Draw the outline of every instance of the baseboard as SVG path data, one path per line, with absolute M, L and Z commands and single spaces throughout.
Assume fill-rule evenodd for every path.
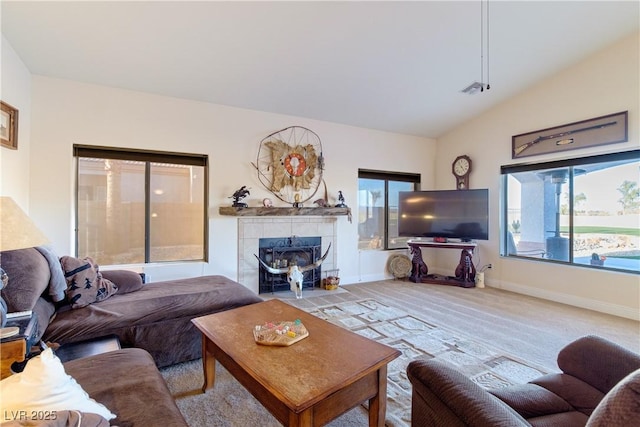
M 640 314 L 638 311 L 628 307 L 615 304 L 605 303 L 601 301 L 564 294 L 518 284 L 503 281 L 498 283 L 492 280 L 491 283 L 487 283 L 486 286 L 509 291 L 555 302 L 613 315 L 638 321 L 640 321 Z
M 359 277 L 346 277 L 346 284 L 352 283 L 352 284 L 378 281 L 391 279 L 394 277 L 390 276 L 386 276 L 383 274 L 369 274 L 367 275 L 363 275 Z M 341 277 L 341 283 L 343 282 Z

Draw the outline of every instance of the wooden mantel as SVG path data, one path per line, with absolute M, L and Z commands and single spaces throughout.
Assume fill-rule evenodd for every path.
M 300 208 L 288 207 L 273 207 L 269 208 L 265 207 L 244 207 L 221 206 L 219 209 L 219 214 L 229 216 L 341 216 L 346 215 L 351 220 L 351 210 L 347 207 L 342 208 L 332 207 L 304 207 Z

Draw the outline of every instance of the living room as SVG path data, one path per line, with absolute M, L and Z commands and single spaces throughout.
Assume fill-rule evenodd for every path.
M 324 179 L 331 204 L 338 204 L 338 191 L 342 192 L 355 220 L 337 216 L 331 255 L 333 267 L 340 269 L 340 284 L 344 289 L 393 278 L 386 268 L 388 258 L 394 254 L 407 254 L 407 250 L 358 250 L 358 173 L 360 169 L 420 174 L 422 189 L 455 189 L 450 165 L 459 155 L 467 155 L 474 161 L 469 188 L 488 188 L 491 195 L 489 211 L 489 240 L 478 242 L 474 258 L 493 267 L 485 272 L 485 286 L 546 300 L 552 308 L 556 302 L 636 321 L 640 320 L 640 282 L 638 274 L 501 256 L 500 166 L 524 162 L 538 162 L 636 150 L 640 147 L 640 52 L 640 33 L 636 22 L 635 30 L 598 47 L 538 80 L 525 83 L 510 97 L 495 103 L 491 97 L 501 94 L 499 75 L 510 72 L 492 65 L 491 89 L 471 96 L 458 92 L 468 81 L 479 78 L 477 49 L 468 62 L 473 71 L 450 96 L 463 99 L 472 106 L 458 124 L 430 136 L 376 129 L 332 120 L 322 120 L 308 116 L 305 110 L 287 114 L 237 106 L 243 103 L 216 103 L 200 99 L 156 94 L 143 84 L 136 90 L 87 81 L 80 75 L 68 74 L 61 76 L 52 71 L 29 66 L 30 54 L 11 43 L 8 30 L 2 34 L 2 100 L 19 110 L 18 149 L 0 148 L 0 195 L 12 197 L 49 239 L 58 255 L 75 255 L 76 160 L 72 149 L 76 145 L 204 154 L 209 156 L 208 252 L 206 261 L 132 265 L 128 267 L 145 274 L 150 283 L 212 274 L 225 276 L 253 290 L 255 283 L 244 283 L 241 271 L 239 218 L 219 214 L 219 207 L 231 206 L 233 192 L 246 185 L 251 193 L 243 201 L 256 208 L 273 195 L 262 186 L 254 165 L 261 140 L 274 131 L 295 125 L 311 129 L 321 137 L 325 162 Z M 512 136 L 615 113 L 628 110 L 628 136 L 627 141 L 521 159 L 512 158 Z M 458 258 L 454 251 L 425 250 L 431 271 L 449 275 Z M 135 64 L 124 64 L 109 51 L 95 65 L 108 70 L 115 63 L 116 73 L 135 72 Z M 90 37 L 86 43 L 79 35 L 75 53 L 93 50 Z M 263 80 L 255 78 L 248 91 L 259 91 Z M 383 103 L 380 109 L 403 110 L 401 105 Z M 439 293 L 462 293 L 469 290 L 447 287 Z M 211 75 L 210 79 L 223 89 L 226 80 Z M 156 79 L 152 72 L 137 76 L 142 81 Z M 286 97 L 290 95 L 280 80 L 272 76 Z M 469 35 L 475 47 L 479 43 L 476 29 Z M 3 29 L 9 6 L 3 1 Z M 400 84 L 398 90 L 410 95 L 413 90 Z M 243 72 L 238 80 L 252 81 Z M 500 52 L 492 50 L 492 58 L 500 58 Z M 180 61 L 180 67 L 198 67 Z M 344 76 L 344 86 L 349 86 L 349 76 Z M 336 94 L 336 103 L 347 102 Z M 631 350 L 640 351 L 640 342 Z M 492 46 L 501 46 L 494 38 Z M 276 207 L 286 206 L 276 200 Z M 46 13 L 38 18 L 47 21 Z
M 640 310 L 640 285 L 637 275 L 516 260 L 499 256 L 499 167 L 514 162 L 510 157 L 511 137 L 517 134 L 621 111 L 629 111 L 628 142 L 571 152 L 576 155 L 623 151 L 638 148 L 638 122 L 634 118 L 638 108 L 637 33 L 623 38 L 551 76 L 522 89 L 521 93 L 433 139 L 287 115 L 277 114 L 115 88 L 47 75 L 47 70 L 30 71 L 7 39 L 3 37 L 2 79 L 3 99 L 19 110 L 19 150 L 2 149 L 2 194 L 12 196 L 42 229 L 60 254 L 74 253 L 74 182 L 72 144 L 81 144 L 210 154 L 209 228 L 209 262 L 144 267 L 151 281 L 215 272 L 236 279 L 238 274 L 236 218 L 218 215 L 218 207 L 231 205 L 230 195 L 243 184 L 252 190 L 248 203 L 256 207 L 270 194 L 259 182 L 253 165 L 261 139 L 271 132 L 293 125 L 305 126 L 321 136 L 326 162 L 325 183 L 332 203 L 340 189 L 353 210 L 357 201 L 358 169 L 421 173 L 421 189 L 452 189 L 454 184 L 449 165 L 459 154 L 467 154 L 474 160 L 470 188 L 488 188 L 492 193 L 490 239 L 479 244 L 478 257 L 494 267 L 486 273 L 486 285 L 636 319 Z M 336 262 L 343 284 L 366 282 L 390 277 L 384 268 L 389 251 L 357 251 L 357 226 L 340 217 L 337 224 Z M 445 272 L 455 263 L 455 255 L 431 254 L 431 268 Z M 492 90 L 469 98 L 469 103 L 480 104 L 499 87 L 496 81 Z M 539 160 L 555 159 L 560 155 L 542 155 Z

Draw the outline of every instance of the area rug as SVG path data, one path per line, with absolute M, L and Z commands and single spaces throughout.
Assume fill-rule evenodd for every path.
M 482 387 L 494 388 L 526 382 L 545 373 L 542 369 L 493 348 L 488 344 L 477 342 L 467 336 L 449 330 L 445 327 L 427 322 L 398 308 L 387 305 L 372 299 L 309 308 L 311 314 L 364 336 L 400 350 L 402 355 L 390 363 L 388 369 L 387 411 L 386 425 L 390 427 L 403 427 L 411 425 L 411 385 L 406 376 L 406 368 L 409 362 L 417 358 L 436 358 L 452 365 Z M 206 426 L 256 426 L 275 427 L 280 425 L 219 363 L 216 368 L 216 382 L 213 389 L 204 394 L 198 392 L 203 382 L 201 361 L 193 361 L 163 369 L 162 373 L 182 413 L 191 427 Z M 352 410 L 330 423 L 330 427 L 346 427 L 367 425 L 366 411 L 361 407 Z
M 363 336 L 398 349 L 403 354 L 388 365 L 387 426 L 409 426 L 411 422 L 411 385 L 406 374 L 406 367 L 410 361 L 419 358 L 435 358 L 454 366 L 473 381 L 485 388 L 495 388 L 526 382 L 543 374 L 543 370 L 508 355 L 483 343 L 475 342 L 470 338 L 425 321 L 398 308 L 387 305 L 373 299 L 360 300 L 315 308 L 311 313 L 332 323 L 349 329 Z

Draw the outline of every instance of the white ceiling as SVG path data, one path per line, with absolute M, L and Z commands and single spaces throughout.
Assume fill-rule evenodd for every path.
M 491 90 L 469 96 L 459 91 L 481 78 L 481 1 L 270 2 L 221 1 L 119 1 L 37 2 L 1 0 L 2 33 L 32 73 L 152 93 L 389 131 L 435 138 L 472 117 L 639 29 L 639 1 L 489 1 L 489 73 Z

